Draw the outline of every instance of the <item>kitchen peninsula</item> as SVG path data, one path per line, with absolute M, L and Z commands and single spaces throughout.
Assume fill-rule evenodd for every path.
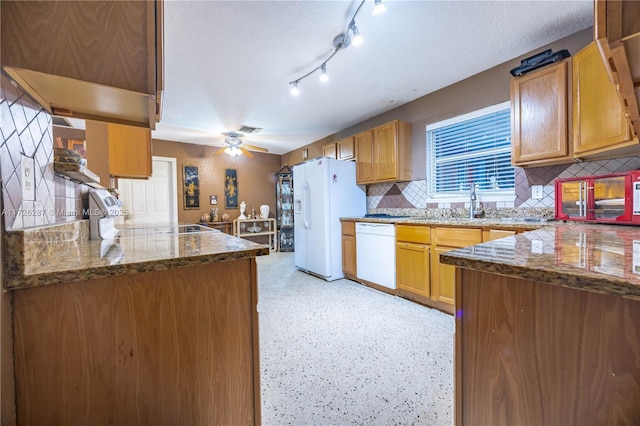
M 5 233 L 5 289 L 12 292 L 13 312 L 17 419 L 19 424 L 260 424 L 260 410 L 256 256 L 269 255 L 268 247 L 212 230 L 196 232 L 158 234 L 93 241 L 87 239 L 86 220 L 65 224 Z
M 623 226 L 559 223 L 540 229 L 441 254 L 441 262 L 456 266 L 455 425 L 566 424 L 640 424 L 640 228 Z

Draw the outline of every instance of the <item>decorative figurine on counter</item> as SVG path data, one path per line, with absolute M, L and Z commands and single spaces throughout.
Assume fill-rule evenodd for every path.
M 213 208 L 211 212 L 211 221 L 216 222 L 220 221 L 219 220 L 219 212 L 218 208 Z
M 222 213 L 222 221 L 227 222 L 231 221 L 230 220 L 230 217 L 228 213 L 224 213 L 223 215 Z
M 208 214 L 206 213 L 202 215 L 200 219 L 201 222 L 210 222 L 211 220 L 211 216 Z
M 246 215 L 245 214 L 246 208 L 246 204 L 243 200 L 240 205 L 240 217 L 239 215 L 238 219 L 247 219 Z

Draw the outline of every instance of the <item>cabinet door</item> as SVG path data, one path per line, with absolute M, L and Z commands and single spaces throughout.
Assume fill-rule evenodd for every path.
M 342 241 L 342 262 L 343 272 L 347 278 L 355 278 L 357 273 L 356 262 L 356 248 L 355 225 L 355 221 L 341 221 Z
M 340 140 L 336 142 L 337 148 L 337 158 L 340 160 L 351 160 L 355 158 L 354 139 L 353 137 L 349 137 Z
M 436 301 L 443 302 L 447 304 L 454 305 L 455 293 L 455 266 L 440 263 L 439 257 L 441 253 L 451 250 L 454 248 L 442 247 L 434 247 L 432 251 L 431 274 L 432 283 L 431 290 L 432 291 L 431 298 Z
M 630 122 L 635 131 L 636 137 L 640 136 L 640 91 L 638 87 L 640 80 L 640 59 L 638 55 L 640 48 L 640 1 L 625 1 L 595 0 L 594 35 L 610 79 L 616 85 L 619 98 Z
M 125 178 L 146 178 L 150 177 L 152 172 L 151 145 L 151 130 L 138 127 L 119 125 L 110 123 L 108 125 L 109 171 L 110 175 Z
M 511 80 L 511 114 L 512 136 L 512 164 L 520 166 L 529 165 L 555 164 L 572 162 L 572 147 L 569 142 L 568 135 L 568 95 L 567 84 L 568 62 L 564 61 Z
M 355 236 L 347 235 L 342 235 L 343 265 L 343 272 L 346 278 L 354 278 L 357 276 L 356 257 L 356 241 Z
M 356 181 L 358 184 L 365 183 L 369 183 L 374 181 L 373 163 L 374 156 L 373 147 L 373 131 L 369 130 L 358 134 L 354 136 L 357 162 L 356 163 Z
M 390 180 L 397 179 L 398 162 L 397 139 L 397 129 L 396 122 L 392 122 L 381 126 L 374 128 L 374 178 L 379 181 L 384 180 Z
M 336 143 L 332 143 L 324 146 L 323 147 L 322 152 L 322 156 L 325 157 L 333 158 L 337 158 L 337 156 Z
M 632 141 L 629 125 L 625 116 L 614 85 L 609 80 L 606 69 L 595 43 L 593 42 L 573 56 L 573 98 L 574 132 L 573 140 L 574 146 L 574 155 L 578 157 L 601 153 L 631 145 L 638 145 Z
M 412 293 L 426 297 L 430 297 L 430 251 L 429 246 L 418 244 L 403 242 L 396 242 L 396 283 L 398 288 Z

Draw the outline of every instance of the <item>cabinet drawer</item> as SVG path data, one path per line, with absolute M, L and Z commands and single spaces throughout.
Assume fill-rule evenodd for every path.
M 396 225 L 396 240 L 399 241 L 427 244 L 431 243 L 430 227 L 418 226 Z
M 483 242 L 491 241 L 493 240 L 515 235 L 517 232 L 513 230 L 490 229 L 483 231 Z
M 342 223 L 341 221 L 342 227 L 342 235 L 355 235 L 355 222 L 353 221 L 343 221 Z
M 439 246 L 458 247 L 465 247 L 471 245 L 482 243 L 482 234 L 481 229 L 467 228 L 439 228 L 437 227 L 432 229 L 432 238 L 434 243 Z

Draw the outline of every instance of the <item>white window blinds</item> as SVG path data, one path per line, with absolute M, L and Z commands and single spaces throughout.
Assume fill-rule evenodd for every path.
M 467 197 L 471 181 L 473 181 L 479 194 L 510 195 L 514 193 L 514 168 L 511 164 L 511 139 L 509 102 L 501 104 L 438 123 L 427 126 L 427 156 L 428 194 L 430 199 Z

